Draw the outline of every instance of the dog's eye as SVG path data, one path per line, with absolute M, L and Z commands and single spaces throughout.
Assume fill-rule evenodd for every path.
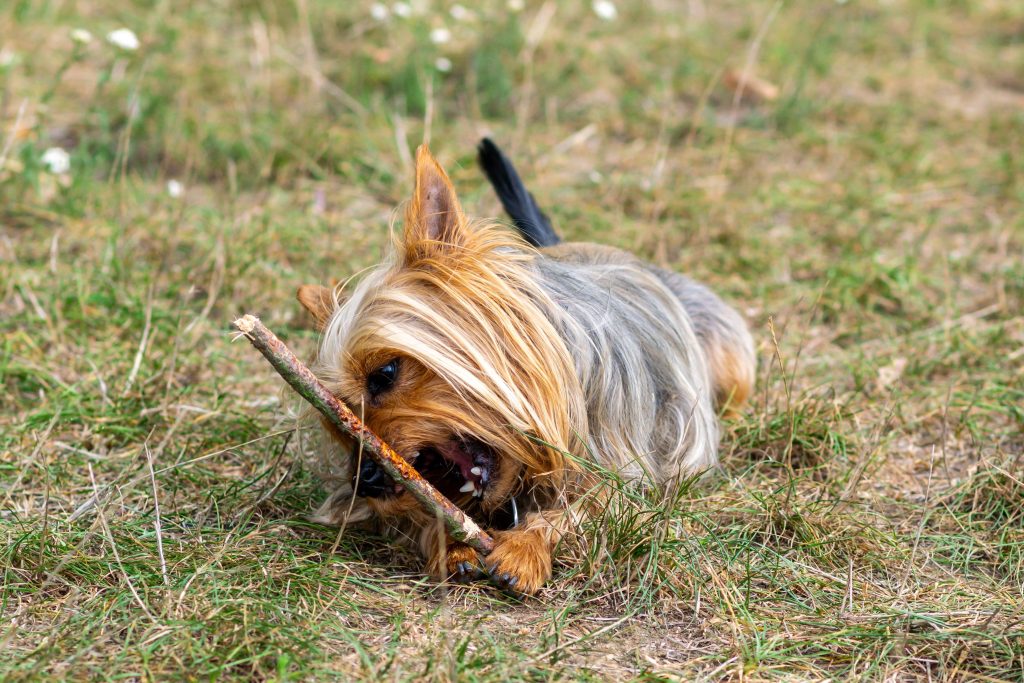
M 393 359 L 369 373 L 366 380 L 367 390 L 372 397 L 377 396 L 392 388 L 397 378 L 398 370 L 398 359 Z

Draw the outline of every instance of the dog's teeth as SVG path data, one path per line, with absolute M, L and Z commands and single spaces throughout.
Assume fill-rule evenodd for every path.
M 473 493 L 474 498 L 475 497 L 482 498 L 483 493 L 483 489 L 475 489 Z
M 470 481 L 466 481 L 460 489 L 460 492 L 466 492 L 475 491 L 475 486 L 474 482 Z
M 410 460 L 414 460 L 418 458 L 420 454 L 420 450 L 419 452 L 418 450 L 410 454 L 409 458 Z
M 479 467 L 472 467 L 470 471 L 473 475 L 480 476 L 483 470 Z

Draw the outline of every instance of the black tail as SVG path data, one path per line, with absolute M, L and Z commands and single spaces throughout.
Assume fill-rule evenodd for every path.
M 537 205 L 532 195 L 527 190 L 511 162 L 489 138 L 483 138 L 478 147 L 479 163 L 495 190 L 504 208 L 523 237 L 533 246 L 542 247 L 558 244 L 561 240 L 554 230 L 548 218 Z

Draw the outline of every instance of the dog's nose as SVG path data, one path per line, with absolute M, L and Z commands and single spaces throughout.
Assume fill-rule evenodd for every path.
M 393 491 L 394 484 L 385 471 L 371 458 L 364 456 L 361 461 L 356 491 L 357 496 L 376 498 Z

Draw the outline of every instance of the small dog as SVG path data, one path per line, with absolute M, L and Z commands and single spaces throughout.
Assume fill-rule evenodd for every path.
M 667 486 L 717 464 L 717 411 L 737 409 L 752 391 L 755 369 L 754 343 L 742 318 L 704 286 L 609 247 L 561 242 L 507 158 L 486 138 L 479 146 L 479 160 L 516 228 L 516 233 L 493 221 L 473 221 L 465 217 L 448 176 L 424 145 L 416 153 L 415 192 L 405 211 L 404 232 L 385 261 L 370 272 L 348 293 L 314 285 L 300 287 L 297 297 L 323 332 L 314 373 L 374 430 L 446 496 L 494 533 L 495 549 L 481 561 L 474 550 L 446 536 L 444 529 L 349 440 L 325 426 L 330 459 L 349 462 L 345 478 L 319 509 L 318 519 L 340 525 L 377 517 L 417 540 L 431 574 L 441 579 L 471 580 L 485 570 L 500 587 L 533 595 L 551 577 L 553 550 L 562 537 L 579 526 L 584 507 L 573 505 L 586 488 L 588 460 L 627 479 Z

